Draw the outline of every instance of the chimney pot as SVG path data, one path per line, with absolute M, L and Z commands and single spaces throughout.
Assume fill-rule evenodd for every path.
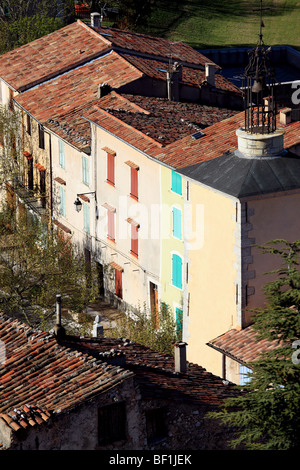
M 288 124 L 291 122 L 292 118 L 292 109 L 290 108 L 285 108 L 280 110 L 280 123 L 284 125 Z
M 175 351 L 175 371 L 181 373 L 185 373 L 187 369 L 186 354 L 186 349 L 187 343 L 181 341 L 174 343 Z
M 56 336 L 59 338 L 61 338 L 65 336 L 65 330 L 61 325 L 61 295 L 57 295 L 56 298 L 56 324 L 54 328 L 55 337 Z

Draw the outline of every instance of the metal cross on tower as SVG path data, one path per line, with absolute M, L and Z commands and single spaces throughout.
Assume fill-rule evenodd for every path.
M 266 49 L 263 40 L 262 29 L 264 25 L 262 18 L 262 0 L 260 0 L 260 32 L 258 41 L 256 46 L 249 54 L 249 62 L 244 72 L 245 82 L 245 93 L 244 97 L 245 103 L 245 131 L 252 133 L 262 134 L 271 133 L 276 130 L 276 104 L 274 95 L 275 75 L 274 70 L 269 61 L 269 55 L 271 48 Z

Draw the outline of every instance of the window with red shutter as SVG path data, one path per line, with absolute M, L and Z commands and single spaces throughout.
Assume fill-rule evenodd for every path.
M 130 196 L 137 200 L 138 200 L 138 170 L 135 168 L 131 168 L 131 191 Z
M 131 252 L 134 256 L 138 257 L 138 226 L 132 224 L 131 227 Z
M 115 160 L 115 155 L 110 153 L 107 153 L 107 182 L 112 185 L 115 185 L 115 163 L 114 158 Z
M 117 297 L 122 298 L 122 271 L 115 269 L 115 294 Z
M 108 222 L 108 233 L 107 237 L 111 240 L 115 241 L 115 214 L 113 211 L 109 210 L 107 210 Z

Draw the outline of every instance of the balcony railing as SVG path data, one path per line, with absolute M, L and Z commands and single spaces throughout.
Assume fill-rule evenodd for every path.
M 41 217 L 46 216 L 48 212 L 47 207 L 46 201 L 47 199 L 45 195 L 40 194 L 35 191 L 31 190 L 22 183 L 18 181 L 15 181 L 13 186 L 16 193 L 21 201 L 29 208 L 34 212 Z

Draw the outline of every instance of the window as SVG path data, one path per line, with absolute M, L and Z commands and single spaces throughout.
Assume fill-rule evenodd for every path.
M 131 252 L 134 256 L 138 257 L 138 225 L 133 225 L 132 223 L 131 228 Z
M 64 142 L 60 140 L 59 141 L 59 166 L 63 169 L 65 169 L 65 155 Z
M 173 253 L 172 258 L 172 285 L 178 288 L 182 289 L 182 258 L 178 255 Z
M 29 114 L 27 114 L 26 117 L 26 130 L 29 135 L 31 135 L 31 119 Z
M 40 124 L 38 128 L 39 132 L 39 148 L 41 149 L 45 149 L 44 132 L 44 131 L 41 125 Z
M 43 208 L 47 207 L 46 206 L 46 170 L 43 168 L 41 168 L 40 171 L 40 185 L 41 203 Z
M 131 168 L 131 194 L 130 192 L 131 197 L 137 200 L 138 200 L 138 169 L 136 168 Z
M 240 364 L 240 385 L 244 385 L 248 384 L 251 380 L 251 378 L 248 374 L 252 372 L 251 369 L 248 368 L 244 365 Z
M 182 195 L 182 180 L 181 175 L 180 175 L 174 171 L 172 171 L 172 176 L 171 187 L 172 191 L 180 195 Z
M 172 213 L 172 229 L 173 237 L 177 238 L 181 240 L 182 238 L 182 214 L 181 210 L 174 207 L 173 206 Z
M 59 186 L 59 192 L 60 200 L 59 213 L 63 216 L 65 217 L 66 215 L 66 202 L 65 189 L 61 186 Z
M 183 318 L 183 310 L 180 308 L 176 308 L 175 312 L 176 316 L 176 337 L 177 341 L 181 341 L 182 339 Z
M 14 94 L 12 89 L 9 89 L 9 110 L 13 112 L 14 112 L 14 104 L 13 100 Z
M 82 157 L 82 179 L 84 184 L 89 185 L 89 167 L 88 163 L 89 163 L 87 158 L 83 156 Z
M 115 212 L 109 209 L 108 209 L 107 213 L 108 221 L 108 232 L 107 236 L 110 240 L 115 241 Z
M 122 299 L 122 270 L 118 269 L 115 269 L 115 295 L 120 298 Z
M 117 441 L 126 439 L 126 406 L 124 402 L 123 402 L 101 407 L 98 411 L 98 439 L 99 445 L 105 445 Z
M 90 232 L 90 209 L 88 204 L 84 203 L 83 202 L 83 207 L 84 225 L 84 231 L 89 234 Z
M 153 444 L 166 437 L 167 437 L 166 414 L 166 408 L 161 408 L 159 409 L 149 410 L 145 412 L 146 419 L 147 439 L 149 444 Z
M 107 153 L 107 182 L 112 185 L 114 186 L 115 184 L 115 154 L 113 153 Z

